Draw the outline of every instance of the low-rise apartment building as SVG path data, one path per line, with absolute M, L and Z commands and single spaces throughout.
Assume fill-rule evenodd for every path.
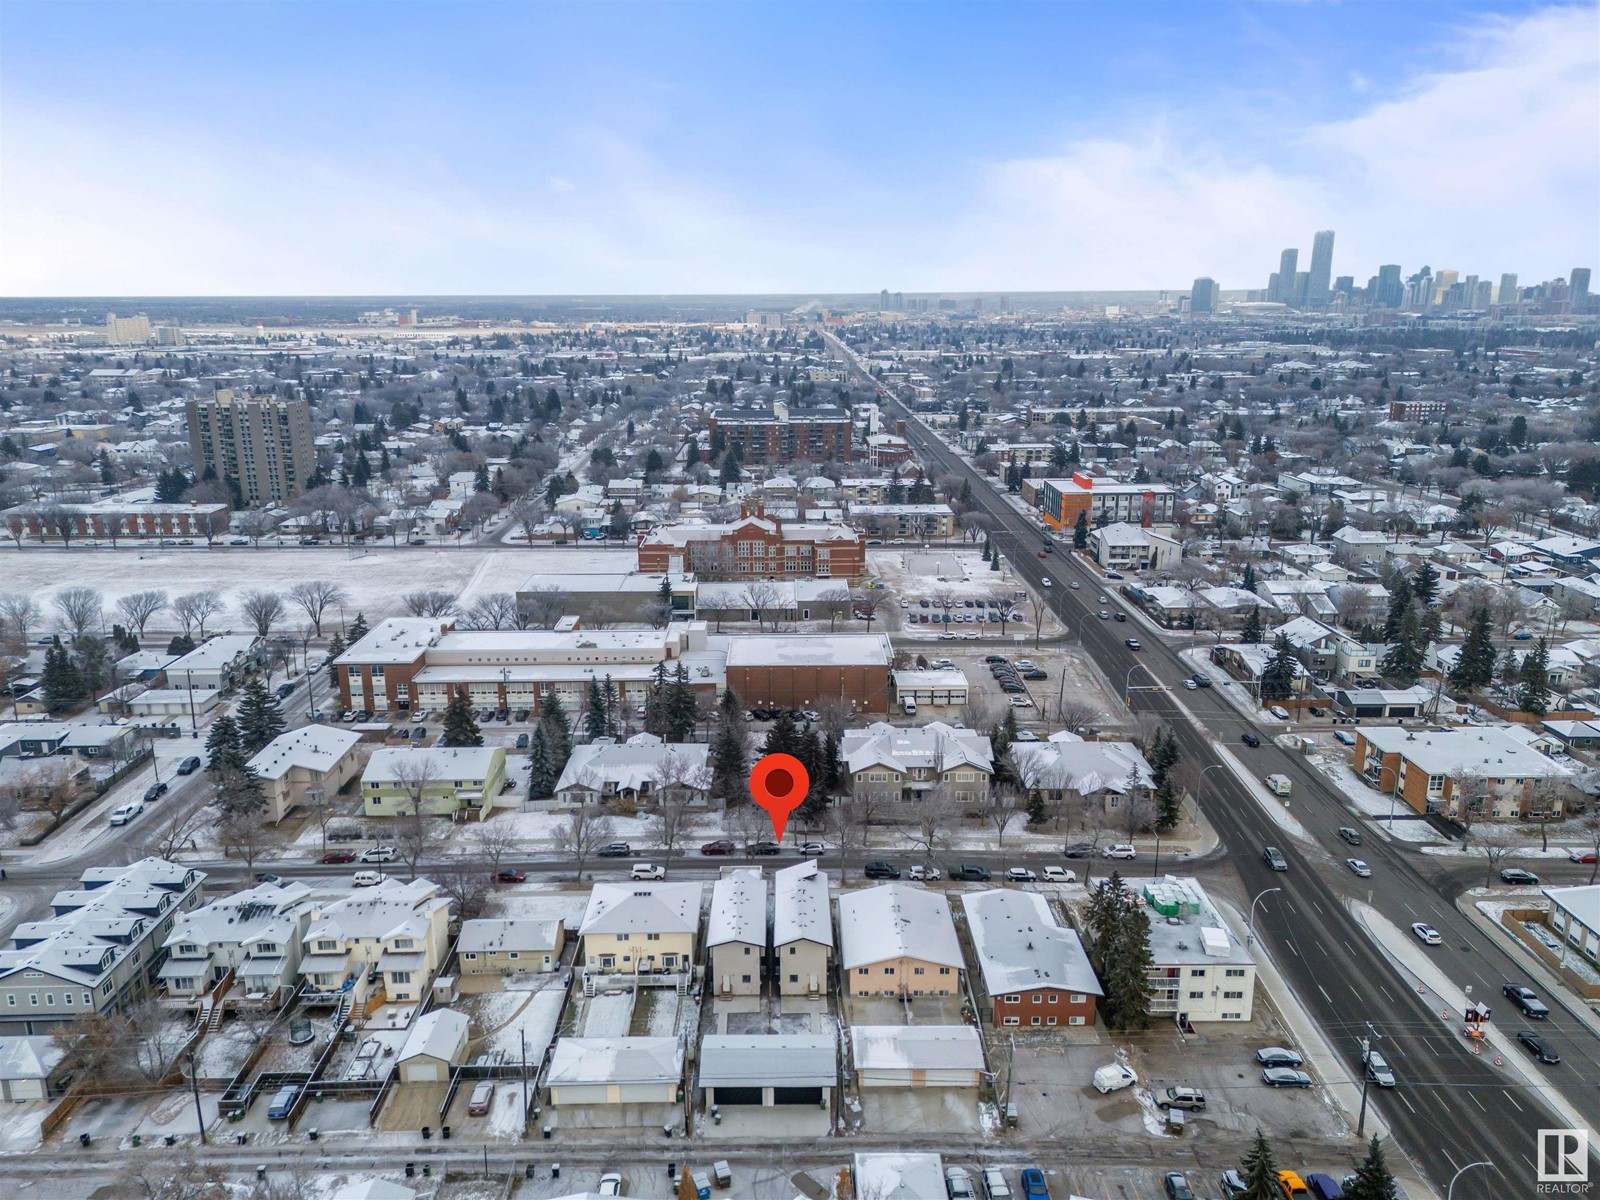
M 423 878 L 406 883 L 387 877 L 378 884 L 313 908 L 302 942 L 302 1000 L 308 1004 L 327 1003 L 372 1006 L 380 1002 L 415 1003 L 421 1001 L 448 952 L 448 915 L 450 903 L 434 883 Z
M 853 792 L 910 801 L 939 791 L 966 802 L 986 800 L 994 767 L 992 745 L 987 734 L 934 721 L 918 727 L 900 728 L 881 721 L 860 729 L 846 730 L 840 740 L 839 751 Z
M 1199 883 L 1194 879 L 1169 876 L 1144 883 L 1139 891 L 1150 921 L 1149 945 L 1152 961 L 1148 974 L 1152 992 L 1151 1013 L 1156 1016 L 1177 1018 L 1178 1022 L 1247 1021 L 1252 1017 L 1256 966 L 1251 950 L 1231 932 Z
M 247 765 L 262 782 L 267 809 L 265 817 L 277 825 L 293 807 L 310 803 L 309 792 L 316 791 L 328 802 L 357 772 L 360 762 L 355 750 L 362 736 L 352 730 L 324 724 L 310 724 L 282 733 L 253 757 Z
M 1499 727 L 1483 726 L 1441 731 L 1365 726 L 1357 729 L 1352 766 L 1368 785 L 1383 793 L 1396 796 L 1417 813 L 1436 813 L 1458 821 L 1499 820 L 1535 817 L 1557 818 L 1564 812 L 1566 787 L 1574 773 L 1572 768 L 1539 752 Z
M 638 571 L 647 573 L 690 573 L 707 580 L 811 577 L 855 580 L 865 573 L 866 535 L 847 525 L 828 522 L 787 521 L 758 505 L 753 511 L 747 508 L 739 520 L 730 522 L 684 522 L 658 526 L 638 542 Z
M 942 503 L 890 504 L 852 504 L 849 511 L 850 521 L 870 538 L 887 539 L 926 540 L 950 538 L 956 533 L 955 515 L 949 505 Z
M 480 918 L 463 921 L 457 943 L 459 970 L 464 975 L 509 975 L 550 972 L 560 967 L 565 944 L 565 928 L 563 920 L 509 919 Z
M 61 539 L 64 526 L 68 538 L 115 540 L 119 537 L 140 538 L 165 537 L 215 538 L 229 529 L 230 507 L 225 503 L 135 503 L 123 498 L 115 497 L 92 502 L 32 504 L 10 508 L 0 514 L 13 537 L 25 535 L 40 540 Z
M 1047 524 L 1056 529 L 1074 529 L 1080 513 L 1085 514 L 1091 524 L 1121 522 L 1139 525 L 1171 523 L 1174 515 L 1177 494 L 1169 485 L 1154 483 L 1125 483 L 1075 472 L 1070 478 L 1049 478 L 1024 480 L 1020 491 L 1024 499 L 1038 508 Z
M 1159 533 L 1153 529 L 1123 522 L 1115 522 L 1093 530 L 1089 535 L 1089 549 L 1096 562 L 1107 569 L 1128 572 L 1169 570 L 1182 559 L 1182 547 L 1176 538 Z
M 798 460 L 847 462 L 851 457 L 852 418 L 849 412 L 834 406 L 798 407 L 779 402 L 768 408 L 731 408 L 715 410 L 709 420 L 713 438 L 720 432 L 729 450 L 735 450 L 746 464 L 792 462 Z
M 168 664 L 165 671 L 168 683 L 172 688 L 198 692 L 220 691 L 235 686 L 246 671 L 255 665 L 253 651 L 259 639 L 250 634 L 225 634 L 209 638 L 189 653 Z
M 842 989 L 854 996 L 956 995 L 961 991 L 964 962 L 948 902 L 943 894 L 901 884 L 888 884 L 842 895 L 838 902 Z
M 1093 1025 L 1102 989 L 1076 932 L 1058 923 L 1046 898 L 1038 893 L 999 889 L 965 894 L 962 903 L 989 1006 L 989 1020 L 995 1028 L 1078 1026 Z
M 421 813 L 452 818 L 468 817 L 481 820 L 495 807 L 505 784 L 506 758 L 504 747 L 383 747 L 374 751 L 362 774 L 361 789 L 364 815 L 371 817 L 400 817 Z

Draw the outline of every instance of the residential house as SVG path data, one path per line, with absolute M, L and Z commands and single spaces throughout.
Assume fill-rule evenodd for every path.
M 1415 813 L 1435 812 L 1455 820 L 1557 818 L 1565 811 L 1565 786 L 1575 773 L 1571 766 L 1547 756 L 1492 725 L 1442 731 L 1411 730 L 1401 727 L 1363 726 L 1357 730 L 1352 767 L 1375 790 L 1401 798 Z
M 677 1102 L 683 1078 L 684 1055 L 682 1043 L 675 1036 L 598 1038 L 564 1037 L 556 1040 L 544 1078 L 552 1106 L 611 1104 L 642 1104 L 671 1105 Z
M 703 887 L 697 883 L 598 883 L 593 886 L 579 931 L 583 941 L 583 968 L 586 973 L 642 976 L 659 975 L 675 977 L 692 969 L 695 958 Z
M 776 872 L 774 882 L 772 939 L 773 951 L 773 974 L 777 977 L 779 995 L 816 996 L 826 993 L 833 952 L 833 928 L 829 904 L 829 884 L 827 875 L 820 870 L 815 859 L 809 859 Z
M 1357 639 L 1309 616 L 1300 616 L 1266 632 L 1265 643 L 1273 643 L 1280 634 L 1286 637 L 1300 662 L 1318 682 L 1336 678 L 1369 678 L 1378 675 L 1378 650 L 1362 643 Z
M 943 894 L 901 884 L 889 884 L 842 895 L 838 902 L 842 989 L 855 996 L 959 995 L 964 963 L 948 902 Z
M 968 801 L 987 799 L 993 768 L 993 749 L 986 734 L 936 721 L 908 729 L 879 721 L 863 728 L 845 730 L 838 749 L 854 793 L 872 794 L 900 800 L 912 800 L 937 791 Z
M 380 1002 L 419 1003 L 448 952 L 448 900 L 431 880 L 421 879 L 406 883 L 387 877 L 377 885 L 315 908 L 302 941 L 304 952 L 299 970 L 304 982 L 301 997 L 307 1003 L 340 1003 L 348 993 L 350 1003 L 371 1006 Z
M 493 809 L 505 783 L 506 755 L 503 747 L 484 746 L 480 747 L 382 747 L 373 752 L 362 774 L 363 813 L 369 817 L 398 817 L 421 811 L 429 815 L 482 820 Z
M 248 765 L 262 782 L 267 807 L 265 816 L 277 825 L 297 804 L 313 808 L 315 797 L 328 804 L 356 773 L 360 764 L 355 750 L 362 736 L 353 730 L 331 725 L 314 723 L 280 734 L 253 756 Z
M 238 982 L 231 995 L 275 1008 L 289 998 L 298 984 L 303 937 L 314 905 L 311 888 L 298 881 L 281 884 L 265 883 L 212 901 L 178 917 L 163 945 L 169 954 L 159 973 L 168 995 L 176 999 L 196 999 L 231 976 Z
M 1115 522 L 1091 531 L 1089 535 L 1089 551 L 1096 562 L 1104 568 L 1127 572 L 1171 570 L 1182 558 L 1182 545 L 1177 539 L 1157 532 L 1153 529 L 1122 522 Z
M 196 692 L 215 692 L 234 687 L 254 664 L 253 651 L 259 639 L 250 634 L 225 634 L 211 637 L 193 650 L 168 664 L 165 673 L 170 686 Z
M 1134 743 L 1109 741 L 1087 741 L 1077 734 L 1061 731 L 1051 735 L 1046 742 L 1015 742 L 1010 749 L 1020 780 L 1030 793 L 1042 795 L 1048 807 L 1071 806 L 1078 800 L 1096 800 L 1108 815 L 1123 811 L 1129 802 L 1149 798 L 1154 786 L 1152 768 Z
M 837 1080 L 837 1046 L 832 1031 L 826 1033 L 733 1035 L 707 1034 L 701 1041 L 697 1084 L 704 1090 L 706 1109 L 744 1105 L 768 1107 L 801 1105 L 828 1110 Z
M 462 922 L 457 944 L 459 969 L 462 975 L 491 974 L 505 976 L 526 973 L 549 972 L 560 968 L 565 942 L 565 929 L 563 920 L 509 919 L 479 918 Z
M 1600 884 L 1562 887 L 1548 887 L 1541 889 L 1551 905 L 1546 921 L 1549 928 L 1566 947 L 1558 954 L 1545 947 L 1545 956 L 1563 965 L 1573 958 L 1581 958 L 1589 964 L 1591 981 L 1596 967 L 1600 965 Z M 1597 994 L 1586 998 L 1600 999 L 1600 988 L 1596 988 Z M 1597 986 L 1587 980 L 1591 988 Z
M 982 1041 L 977 1029 L 969 1025 L 856 1025 L 850 1027 L 851 1056 L 859 1086 L 864 1089 L 893 1088 L 978 1088 L 986 1070 Z
M 1382 562 L 1386 549 L 1397 540 L 1391 535 L 1378 530 L 1361 530 L 1350 524 L 1334 532 L 1329 539 L 1333 546 L 1336 559 L 1345 566 L 1353 568 Z
M 151 990 L 163 957 L 163 946 L 177 917 L 202 903 L 205 873 L 151 856 L 123 867 L 99 867 L 83 871 L 78 887 L 57 892 L 52 899 L 50 915 L 15 926 L 8 947 L 0 952 L 0 1034 L 35 1034 L 81 1017 L 119 1011 Z
M 615 800 L 638 804 L 680 801 L 692 804 L 704 804 L 710 786 L 709 745 L 703 742 L 667 743 L 658 736 L 647 732 L 636 734 L 621 742 L 605 736 L 575 747 L 555 787 L 556 798 L 573 805 Z
M 444 1083 L 449 1081 L 453 1071 L 465 1061 L 469 1035 L 470 1021 L 466 1014 L 447 1008 L 435 1008 L 417 1017 L 413 1023 L 396 1059 L 400 1083 Z
M 764 874 L 758 869 L 741 869 L 726 873 L 714 882 L 705 942 L 716 996 L 756 996 L 761 994 L 767 943 L 767 892 Z
M 1077 933 L 1059 924 L 1043 894 L 996 889 L 966 894 L 962 901 L 974 950 L 989 1003 L 989 1019 L 995 1027 L 1045 1027 L 1094 1025 L 1097 999 L 1103 992 Z

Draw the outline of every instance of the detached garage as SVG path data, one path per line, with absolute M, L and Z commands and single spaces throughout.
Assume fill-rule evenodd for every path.
M 435 1009 L 418 1018 L 412 1027 L 398 1058 L 399 1079 L 403 1083 L 444 1083 L 449 1081 L 453 1069 L 464 1061 L 468 1039 L 469 1019 L 462 1013 L 448 1009 Z
M 42 1035 L 0 1037 L 0 1099 L 13 1102 L 42 1101 L 55 1094 L 64 1054 L 51 1037 Z
M 683 1072 L 683 1053 L 676 1037 L 570 1038 L 557 1039 L 545 1080 L 552 1106 L 637 1103 L 646 1104 L 673 1104 L 677 1099 Z
M 939 1026 L 854 1026 L 851 1030 L 852 1055 L 860 1086 L 864 1088 L 977 1088 L 985 1066 L 982 1044 L 976 1029 L 965 1025 Z
M 831 1034 L 808 1035 L 707 1035 L 702 1041 L 698 1084 L 705 1092 L 706 1107 L 799 1105 L 820 1108 L 829 1106 L 837 1074 L 835 1041 Z

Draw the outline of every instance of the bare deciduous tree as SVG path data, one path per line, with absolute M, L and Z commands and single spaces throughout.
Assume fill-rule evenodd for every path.
M 957 798 L 941 788 L 928 793 L 914 803 L 902 835 L 907 844 L 920 854 L 924 865 L 931 865 L 938 854 L 949 847 L 957 824 L 962 815 L 963 807 Z
M 490 876 L 497 875 L 506 858 L 525 853 L 526 847 L 514 824 L 506 820 L 495 820 L 491 818 L 484 819 L 472 832 L 471 837 L 474 853 L 485 865 Z
M 75 641 L 86 633 L 98 629 L 103 622 L 103 612 L 102 595 L 98 590 L 85 587 L 73 587 L 60 590 L 54 595 L 54 604 L 63 623 Z
M 553 584 L 542 584 L 532 587 L 520 595 L 522 607 L 529 616 L 533 624 L 540 628 L 549 628 L 573 607 L 570 593 Z
M 269 590 L 261 589 L 244 592 L 238 603 L 240 612 L 253 628 L 258 637 L 266 638 L 275 623 L 282 617 L 284 610 L 284 600 L 282 594 Z
M 0 619 L 19 642 L 27 643 L 32 626 L 42 619 L 42 612 L 37 602 L 30 594 L 17 592 L 0 594 Z
M 224 609 L 224 603 L 218 591 L 207 589 L 178 596 L 173 602 L 172 607 L 180 622 L 185 635 L 204 640 L 206 636 L 206 624 L 211 618 Z
M 327 609 L 348 603 L 348 594 L 345 588 L 329 580 L 307 580 L 291 586 L 286 593 L 288 600 L 301 608 L 312 625 L 315 637 L 322 637 L 322 620 Z
M 518 608 L 515 594 L 505 592 L 487 593 L 475 600 L 463 615 L 462 622 L 466 628 L 486 630 L 500 630 L 516 627 Z
M 849 614 L 851 607 L 851 597 L 848 587 L 841 585 L 825 589 L 817 597 L 817 601 L 823 608 L 830 622 L 830 631 L 834 631 L 838 619 Z
M 454 593 L 440 589 L 422 589 L 406 593 L 402 599 L 408 614 L 414 616 L 441 617 L 449 615 L 455 609 L 456 599 Z
M 1485 886 L 1490 886 L 1503 861 L 1509 857 L 1528 848 L 1519 832 L 1510 825 L 1499 822 L 1485 823 L 1472 832 L 1469 853 L 1483 857 L 1486 867 Z
M 148 621 L 168 604 L 168 594 L 163 590 L 156 589 L 137 592 L 123 596 L 116 602 L 116 608 L 119 615 L 135 632 L 142 639 Z
M 172 806 L 160 809 L 152 824 L 146 826 L 144 845 L 151 856 L 173 861 L 178 852 L 194 842 L 198 834 L 212 821 L 212 815 L 205 805 L 185 810 L 184 806 Z
M 763 623 L 770 624 L 775 631 L 782 615 L 779 606 L 782 600 L 782 590 L 774 581 L 758 580 L 747 584 L 742 593 L 742 602 L 750 612 L 752 618 L 760 627 Z
M 613 824 L 597 805 L 583 804 L 573 810 L 566 824 L 558 829 L 555 839 L 556 849 L 571 857 L 575 879 L 581 879 L 586 862 L 604 845 L 613 839 Z

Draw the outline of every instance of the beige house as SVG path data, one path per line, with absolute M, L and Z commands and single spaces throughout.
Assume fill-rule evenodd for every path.
M 882 722 L 844 732 L 838 749 L 855 794 L 910 801 L 931 793 L 944 792 L 964 800 L 982 801 L 988 796 L 993 767 L 993 752 L 989 737 L 976 731 L 933 721 L 915 728 L 901 728 Z
M 463 922 L 457 944 L 460 973 L 466 975 L 492 974 L 501 976 L 552 971 L 559 967 L 565 942 L 564 924 L 561 920 L 495 919 L 483 918 Z
M 355 750 L 362 736 L 350 729 L 320 724 L 311 724 L 281 734 L 256 754 L 248 765 L 262 781 L 268 819 L 277 825 L 295 805 L 311 805 L 308 790 L 320 789 L 324 799 L 329 801 L 358 772 L 359 760 Z
M 619 884 L 601 883 L 593 886 L 580 929 L 583 945 L 583 968 L 586 973 L 644 975 L 673 975 L 693 968 L 703 887 L 697 883 Z
M 759 869 L 734 870 L 714 883 L 706 938 L 714 989 L 717 996 L 752 996 L 761 994 L 764 961 L 767 943 L 767 900 L 765 878 Z
M 962 992 L 963 959 L 949 905 L 942 894 L 896 883 L 847 894 L 839 899 L 840 952 L 843 990 L 854 996 L 894 996 L 953 995 Z
M 779 871 L 775 874 L 772 937 L 773 947 L 772 974 L 777 979 L 779 994 L 815 996 L 826 994 L 833 951 L 833 930 L 829 900 L 829 881 L 814 859 L 807 860 Z
M 506 773 L 506 754 L 502 747 L 448 747 L 411 748 L 385 747 L 374 751 L 363 773 L 361 786 L 364 816 L 389 817 L 412 814 L 420 797 L 421 810 L 428 815 L 482 819 L 491 811 L 501 793 Z
M 449 900 L 441 895 L 437 885 L 423 878 L 406 884 L 390 878 L 314 911 L 302 942 L 304 949 L 299 971 L 305 982 L 301 997 L 308 1003 L 373 1004 L 381 1000 L 398 1003 L 419 1002 L 446 957 Z

